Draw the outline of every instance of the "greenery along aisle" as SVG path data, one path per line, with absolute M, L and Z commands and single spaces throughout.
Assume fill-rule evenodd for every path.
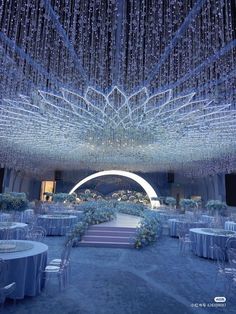
M 78 206 L 77 209 L 82 211 L 84 212 L 84 216 L 82 220 L 77 224 L 76 225 L 69 237 L 75 240 L 74 242 L 74 246 L 78 245 L 78 241 L 80 241 L 83 235 L 90 225 L 100 224 L 101 223 L 105 222 L 110 221 L 116 218 L 116 211 L 113 204 L 111 202 L 101 201 L 87 201 Z
M 139 228 L 137 228 L 137 230 L 135 242 L 135 246 L 136 248 L 140 248 L 148 245 L 156 241 L 161 230 L 161 224 L 158 217 L 159 217 L 157 212 L 150 210 L 146 209 L 143 213 Z
M 142 217 L 139 227 L 137 229 L 135 241 L 135 246 L 136 248 L 140 248 L 148 245 L 156 241 L 161 229 L 161 225 L 159 219 L 159 215 L 157 212 L 150 210 L 145 206 L 141 204 L 132 203 L 124 202 L 119 202 L 117 201 L 114 205 L 118 212 Z
M 75 227 L 70 237 L 74 238 L 76 239 L 75 244 L 76 245 L 90 225 L 98 224 L 112 220 L 116 218 L 116 213 L 123 213 L 142 217 L 139 227 L 137 229 L 136 235 L 134 241 L 134 245 L 137 249 L 148 245 L 156 241 L 157 237 L 160 232 L 161 228 L 160 222 L 158 218 L 158 213 L 148 209 L 144 206 L 142 204 L 138 204 L 126 202 L 112 201 L 103 201 L 89 201 L 82 204 L 78 206 L 78 210 L 83 210 L 84 214 L 83 220 L 78 223 Z
M 133 202 L 117 201 L 113 201 L 114 207 L 116 208 L 117 212 L 123 213 L 125 214 L 139 216 L 143 216 L 143 214 L 145 210 L 147 207 L 142 204 L 132 203 Z

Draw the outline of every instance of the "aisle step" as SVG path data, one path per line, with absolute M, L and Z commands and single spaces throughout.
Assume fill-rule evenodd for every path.
M 135 236 L 137 228 L 132 227 L 124 227 L 104 226 L 100 226 L 94 225 L 89 227 L 89 228 L 84 235 L 79 243 L 79 246 L 84 246 L 105 247 L 130 248 L 134 248 Z
M 86 241 L 93 242 L 91 241 L 98 242 L 113 242 L 124 243 L 128 243 L 133 240 L 132 239 L 131 237 L 127 237 L 117 236 L 116 237 L 112 236 L 95 236 L 87 235 L 82 237 L 83 240 Z
M 83 240 L 79 242 L 79 246 L 84 247 L 97 247 L 118 248 L 134 248 L 134 243 L 110 242 L 101 242 L 87 241 Z
M 136 231 L 118 231 L 114 230 L 110 231 L 104 230 L 87 230 L 85 233 L 85 237 L 86 235 L 103 236 L 122 236 L 133 237 L 131 236 L 135 235 Z
M 138 228 L 134 227 L 123 227 L 107 226 L 102 226 L 94 225 L 89 227 L 89 230 L 101 230 L 105 231 L 104 230 L 110 231 L 114 230 L 117 231 L 131 231 L 131 232 L 136 230 Z

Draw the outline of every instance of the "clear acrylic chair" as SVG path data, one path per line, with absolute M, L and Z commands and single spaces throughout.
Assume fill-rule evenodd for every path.
M 28 232 L 26 237 L 28 241 L 29 240 L 42 242 L 43 241 L 45 237 L 47 232 L 46 231 L 43 227 L 39 226 L 33 226 Z
M 230 267 L 234 272 L 235 277 L 236 275 L 236 249 L 232 248 L 233 249 L 228 249 L 227 252 L 228 259 L 230 266 Z
M 27 229 L 18 227 L 17 227 L 13 229 L 12 234 L 12 239 L 23 240 L 25 240 L 27 237 L 27 233 L 28 233 Z
M 236 251 L 236 237 L 234 236 L 232 236 L 228 238 L 226 242 L 226 250 L 233 249 L 235 249 Z
M 4 305 L 5 299 L 13 293 L 16 287 L 16 283 L 15 282 L 9 283 L 7 282 L 8 266 L 5 260 L 1 259 L 0 260 L 0 303 L 2 308 Z M 14 302 L 15 304 L 15 300 L 14 298 Z
M 11 295 L 14 291 L 16 287 L 16 283 L 14 282 L 11 283 L 5 286 L 1 287 L 0 288 L 0 303 L 2 308 L 4 307 L 4 303 L 7 297 Z M 14 302 L 15 304 L 15 300 L 14 298 Z
M 187 226 L 181 225 L 180 224 L 177 228 L 177 235 L 179 239 L 179 251 L 181 255 L 185 255 L 187 251 L 186 252 L 187 248 L 189 252 L 193 245 L 193 243 L 190 238 L 189 234 L 189 230 Z
M 31 217 L 28 221 L 28 227 L 29 229 L 33 229 L 33 228 L 38 226 L 38 216 L 39 215 L 35 214 L 32 216 Z
M 63 263 L 65 270 L 65 282 L 67 283 L 71 273 L 71 263 L 70 257 L 71 249 L 75 240 L 71 239 L 70 240 L 66 242 L 63 248 L 60 259 L 59 257 L 50 261 L 49 264 L 51 266 L 58 266 L 58 267 Z
M 59 291 L 60 291 L 65 288 L 68 281 L 68 275 L 70 264 L 70 253 L 73 242 L 74 241 L 69 241 L 65 247 L 63 247 L 61 258 L 52 260 L 45 268 L 42 272 L 43 278 L 44 280 L 45 278 L 45 288 L 47 288 L 49 282 L 53 277 L 57 277 L 59 287 Z
M 227 249 L 227 255 L 229 263 L 229 269 L 231 270 L 232 276 L 230 278 L 228 285 L 227 297 L 229 297 L 229 296 L 231 292 L 232 286 L 236 286 L 236 249 L 234 248 L 230 248 L 232 249 Z
M 223 249 L 220 247 L 216 245 L 214 245 L 213 248 L 214 255 L 216 258 L 217 266 L 217 270 L 215 278 L 215 287 L 216 287 L 219 276 L 222 276 L 220 277 L 224 278 L 224 291 L 227 296 L 230 291 L 231 287 L 231 283 L 236 274 L 235 269 L 236 271 L 236 268 L 231 267 L 230 262 L 227 266 L 226 257 L 226 255 Z

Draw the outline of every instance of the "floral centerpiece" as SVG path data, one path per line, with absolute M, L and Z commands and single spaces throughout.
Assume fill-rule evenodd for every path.
M 53 201 L 57 203 L 63 203 L 63 202 L 67 203 L 71 203 L 76 202 L 76 197 L 77 197 L 76 193 L 69 194 L 67 193 L 57 193 L 53 195 Z
M 5 211 L 23 211 L 28 208 L 28 201 L 25 193 L 9 192 L 11 193 L 4 193 L 0 194 L 0 210 Z
M 226 216 L 227 214 L 227 205 L 225 203 L 218 200 L 211 200 L 207 202 L 206 207 L 210 214 L 214 215 L 217 214 L 217 215 L 219 214 L 223 216 Z
M 196 201 L 195 201 L 191 199 L 181 199 L 180 202 L 180 206 L 183 211 L 188 210 L 193 210 L 197 209 L 198 206 Z
M 168 196 L 168 197 L 165 198 L 165 203 L 172 208 L 175 208 L 176 204 L 176 199 L 173 197 Z

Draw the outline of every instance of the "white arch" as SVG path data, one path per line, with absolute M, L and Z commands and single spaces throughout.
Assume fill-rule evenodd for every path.
M 140 184 L 147 194 L 150 200 L 152 208 L 160 207 L 160 203 L 157 199 L 157 195 L 155 191 L 152 187 L 146 180 L 139 176 L 133 173 L 125 171 L 119 170 L 109 170 L 107 171 L 101 171 L 88 176 L 76 184 L 69 193 L 70 194 L 71 194 L 75 191 L 82 185 L 88 181 L 95 178 L 102 176 L 111 175 L 115 175 L 127 177 L 135 181 L 139 184 Z

